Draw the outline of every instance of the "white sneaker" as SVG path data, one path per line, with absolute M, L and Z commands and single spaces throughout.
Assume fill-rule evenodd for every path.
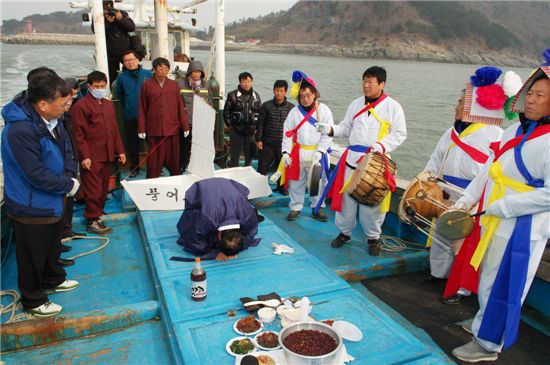
M 458 323 L 463 330 L 470 334 L 474 333 L 472 332 L 473 318 L 471 318 Z
M 47 294 L 51 294 L 59 292 L 63 292 L 72 290 L 78 287 L 79 286 L 79 282 L 75 280 L 70 280 L 68 279 L 54 288 L 49 289 L 45 290 L 46 295 Z
M 481 347 L 474 339 L 472 341 L 460 347 L 456 348 L 452 351 L 452 355 L 458 359 L 466 362 L 473 363 L 483 361 L 496 361 L 498 357 L 498 352 L 490 352 Z
M 48 301 L 40 306 L 34 308 L 28 309 L 26 309 L 26 311 L 37 317 L 46 317 L 53 316 L 59 314 L 62 310 L 62 306 L 59 305 Z

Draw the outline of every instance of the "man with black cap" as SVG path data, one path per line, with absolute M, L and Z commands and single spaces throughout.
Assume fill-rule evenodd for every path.
M 194 60 L 189 63 L 185 78 L 178 81 L 185 106 L 190 132 L 187 137 L 181 136 L 181 158 L 182 172 L 186 170 L 190 160 L 192 136 L 193 110 L 193 105 L 194 95 L 198 95 L 204 99 L 210 104 L 212 104 L 212 97 L 208 82 L 205 78 L 205 75 L 202 63 L 196 60 Z
M 312 169 L 324 160 L 323 165 L 328 166 L 327 152 L 331 142 L 332 138 L 317 131 L 316 124 L 321 123 L 330 126 L 334 125 L 332 113 L 328 106 L 318 101 L 320 94 L 313 79 L 301 71 L 294 71 L 292 78 L 295 83 L 291 91 L 291 97 L 298 99 L 298 105 L 290 111 L 284 124 L 284 131 L 281 150 L 282 154 L 281 164 L 286 167 L 284 177 L 281 181 L 289 191 L 290 201 L 290 212 L 286 219 L 294 222 L 298 217 L 303 207 L 307 182 L 311 179 Z M 312 209 L 312 218 L 325 223 L 329 219 L 320 208 L 316 214 L 313 210 L 319 200 L 319 195 L 310 196 L 310 205 Z M 325 179 L 321 178 L 319 191 L 322 191 Z

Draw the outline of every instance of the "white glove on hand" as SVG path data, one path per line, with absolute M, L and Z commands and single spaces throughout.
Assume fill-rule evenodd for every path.
M 189 136 L 190 132 L 191 131 L 184 131 L 183 136 L 184 134 L 184 138 L 187 138 Z
M 503 218 L 505 217 L 504 213 L 501 207 L 500 200 L 497 200 L 492 203 L 486 210 L 485 215 L 489 216 L 493 216 Z
M 321 152 L 317 151 L 314 156 L 312 160 L 311 165 L 312 167 L 320 163 L 321 158 L 322 160 L 323 154 Z
M 290 166 L 292 163 L 292 159 L 289 155 L 288 153 L 284 153 L 282 157 L 283 165 L 286 167 Z
M 371 146 L 371 152 L 375 152 L 384 153 L 384 149 L 383 148 L 379 143 L 376 143 Z
M 332 131 L 332 127 L 330 124 L 326 123 L 317 123 L 316 126 L 316 130 L 320 133 L 324 135 L 328 135 Z
M 464 210 L 469 211 L 473 205 L 469 200 L 469 199 L 464 196 L 461 196 L 456 202 L 453 206 L 454 208 Z
M 138 133 L 138 138 L 143 139 L 147 138 L 146 137 L 146 133 Z
M 71 179 L 73 182 L 73 186 L 71 190 L 66 194 L 67 197 L 71 197 L 75 195 L 78 190 L 80 186 L 80 184 L 78 180 L 74 178 L 71 178 Z

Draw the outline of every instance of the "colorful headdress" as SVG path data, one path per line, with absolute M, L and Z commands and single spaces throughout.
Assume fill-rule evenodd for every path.
M 523 112 L 525 107 L 525 100 L 528 92 L 536 79 L 543 75 L 550 79 L 550 47 L 542 54 L 545 60 L 545 61 L 538 69 L 534 70 L 516 95 L 511 104 L 512 110 L 519 112 Z
M 501 125 L 505 117 L 510 120 L 517 118 L 517 114 L 510 111 L 510 105 L 514 96 L 521 86 L 521 80 L 517 74 L 511 71 L 507 72 L 502 79 L 502 83 L 496 83 L 502 73 L 501 69 L 492 66 L 480 67 L 471 77 L 470 82 L 466 86 L 464 110 L 462 120 L 466 122 L 497 125 Z
M 299 91 L 302 85 L 309 85 L 312 90 L 315 94 L 316 98 L 320 98 L 320 94 L 317 89 L 315 81 L 302 71 L 297 70 L 292 72 L 292 78 L 293 84 L 290 91 L 290 97 L 298 100 L 299 96 Z

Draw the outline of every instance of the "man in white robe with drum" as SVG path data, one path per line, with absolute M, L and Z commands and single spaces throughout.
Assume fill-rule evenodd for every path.
M 357 210 L 359 209 L 359 220 L 367 238 L 369 255 L 378 256 L 380 252 L 379 238 L 382 232 L 382 225 L 389 207 L 389 193 L 382 202 L 372 206 L 360 205 L 344 191 L 346 185 L 357 166 L 361 158 L 368 158 L 372 152 L 378 152 L 381 156 L 394 150 L 403 143 L 407 135 L 405 118 L 403 110 L 400 104 L 383 92 L 386 84 L 386 71 L 382 67 L 372 66 L 365 71 L 362 78 L 363 91 L 364 95 L 352 101 L 348 108 L 343 121 L 334 126 L 318 124 L 318 130 L 332 137 L 348 138 L 350 144 L 341 158 L 328 194 L 332 199 L 331 209 L 336 210 L 335 224 L 341 232 L 331 243 L 331 247 L 338 248 L 351 241 L 351 234 L 356 225 Z M 382 157 L 386 163 L 386 157 Z
M 312 218 L 324 223 L 329 219 L 321 208 L 314 214 L 313 209 L 319 200 L 317 192 L 312 192 L 311 185 L 320 184 L 316 191 L 322 191 L 324 178 L 318 175 L 312 177 L 312 171 L 316 165 L 322 166 L 321 175 L 324 170 L 326 175 L 329 168 L 327 151 L 333 138 L 317 131 L 316 125 L 320 123 L 333 126 L 333 118 L 331 110 L 324 104 L 317 101 L 320 96 L 314 80 L 301 71 L 294 71 L 292 77 L 294 84 L 289 95 L 298 100 L 298 104 L 289 113 L 284 123 L 284 130 L 281 150 L 283 154 L 278 172 L 285 170 L 280 182 L 288 189 L 290 200 L 290 212 L 286 219 L 290 221 L 296 221 L 303 207 L 308 179 L 310 183 L 310 204 L 312 208 Z M 319 183 L 311 181 L 313 179 L 320 179 Z
M 483 108 L 478 102 L 473 94 L 472 84 L 467 84 L 455 108 L 455 121 L 453 126 L 446 131 L 440 139 L 424 170 L 442 180 L 439 185 L 444 191 L 450 195 L 450 201 L 456 201 L 461 194 L 462 190 L 466 188 L 479 172 L 492 153 L 492 148 L 496 148 L 502 137 L 503 132 L 500 126 L 504 119 L 503 105 L 506 99 L 501 98 L 502 104 L 494 105 L 491 110 Z M 430 259 L 431 276 L 424 281 L 436 279 L 447 279 L 450 269 L 463 240 L 451 240 L 447 239 L 435 231 L 431 240 Z M 509 71 L 503 79 L 506 84 L 504 88 L 492 87 L 488 90 L 501 95 L 503 90 L 512 96 L 521 88 L 521 81 L 515 73 Z M 456 294 L 443 300 L 443 304 L 459 304 L 464 297 L 470 295 L 470 291 L 461 288 Z M 502 71 L 494 66 L 484 68 L 498 77 Z
M 503 348 L 507 349 L 516 341 L 521 313 L 521 307 L 535 275 L 550 234 L 550 49 L 545 52 L 546 62 L 530 76 L 512 103 L 512 109 L 520 112 L 520 122 L 514 124 L 505 130 L 499 148 L 491 162 L 485 165 L 455 205 L 468 208 L 479 201 L 485 213 L 482 219 L 481 237 L 468 264 L 481 271 L 478 294 L 480 308 L 475 317 L 471 327 L 474 340 L 451 351 L 455 357 L 465 362 L 495 361 Z

